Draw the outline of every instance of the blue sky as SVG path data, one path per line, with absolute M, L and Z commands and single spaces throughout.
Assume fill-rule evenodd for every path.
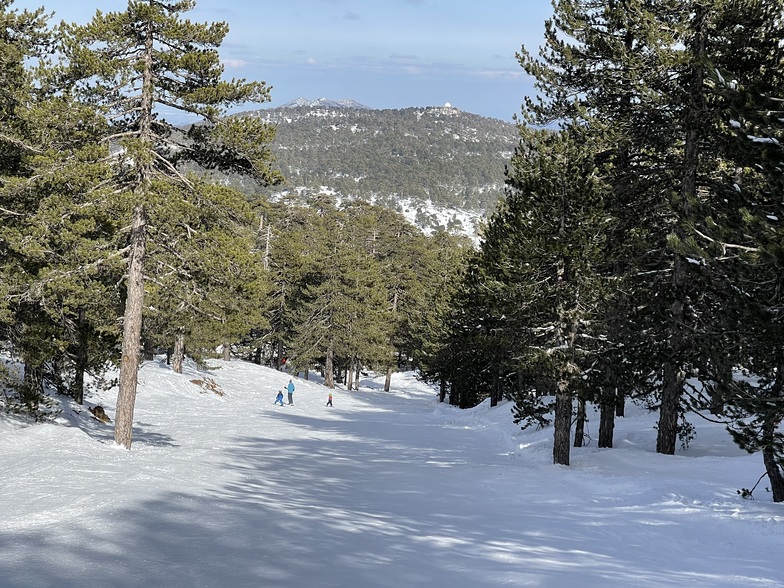
M 196 22 L 226 21 L 231 29 L 221 49 L 227 77 L 262 80 L 273 87 L 271 106 L 278 106 L 296 98 L 351 98 L 373 108 L 400 108 L 439 105 L 448 102 L 464 111 L 507 120 L 520 111 L 524 96 L 532 92 L 531 80 L 526 77 L 514 56 L 522 44 L 535 53 L 541 43 L 544 20 L 552 14 L 550 0 L 197 0 L 196 8 L 185 16 Z M 12 9 L 43 7 L 55 13 L 54 21 L 87 22 L 98 8 L 105 12 L 125 9 L 126 0 L 15 0 Z

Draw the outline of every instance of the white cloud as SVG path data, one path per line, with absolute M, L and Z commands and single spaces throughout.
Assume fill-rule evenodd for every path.
M 230 68 L 242 68 L 250 64 L 246 61 L 241 59 L 225 59 L 221 61 L 223 65 Z

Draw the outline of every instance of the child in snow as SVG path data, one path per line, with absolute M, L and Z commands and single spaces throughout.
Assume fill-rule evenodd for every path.
M 328 398 L 328 402 L 327 400 L 326 406 L 332 407 L 334 405 L 332 404 L 333 398 L 332 393 L 329 393 Z
M 283 392 L 281 389 L 278 393 L 276 398 L 274 404 L 279 404 L 283 407 Z

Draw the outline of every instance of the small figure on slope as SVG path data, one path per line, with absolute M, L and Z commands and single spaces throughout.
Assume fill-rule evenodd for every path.
M 278 393 L 276 398 L 274 404 L 280 404 L 282 407 L 283 405 L 283 392 L 281 389 Z
M 295 386 L 292 381 L 291 378 L 287 387 L 288 395 L 288 403 L 289 405 L 293 405 L 293 395 L 295 388 Z
M 330 392 L 328 396 L 328 400 L 326 404 L 326 406 L 331 407 L 333 406 L 333 396 L 331 392 Z

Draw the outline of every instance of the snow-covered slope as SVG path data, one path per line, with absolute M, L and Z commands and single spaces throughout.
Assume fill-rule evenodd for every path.
M 520 432 L 511 420 L 509 403 L 492 409 L 486 404 L 465 412 L 437 402 L 435 392 L 408 374 L 395 374 L 391 393 L 381 391 L 380 380 L 365 378 L 359 392 L 334 391 L 334 408 L 325 407 L 328 391 L 318 383 L 295 378 L 295 406 L 273 406 L 275 394 L 291 376 L 242 361 L 216 362 L 203 373 L 192 365 L 180 376 L 158 361 L 145 364 L 141 371 L 131 452 L 113 445 L 111 427 L 67 407 L 55 423 L 31 426 L 5 416 L 0 419 L 0 461 L 3 504 L 0 519 L 0 587 L 380 587 L 443 586 L 472 588 L 502 586 L 603 587 L 656 586 L 765 587 L 784 586 L 784 564 L 778 556 L 784 542 L 784 513 L 760 484 L 754 501 L 740 499 L 735 490 L 753 485 L 763 470 L 760 458 L 740 453 L 720 427 L 698 422 L 698 436 L 689 449 L 672 458 L 655 454 L 654 417 L 630 406 L 627 417 L 617 423 L 616 449 L 575 448 L 571 468 L 551 465 L 552 430 Z M 116 389 L 88 400 L 89 405 L 101 402 L 113 419 Z

